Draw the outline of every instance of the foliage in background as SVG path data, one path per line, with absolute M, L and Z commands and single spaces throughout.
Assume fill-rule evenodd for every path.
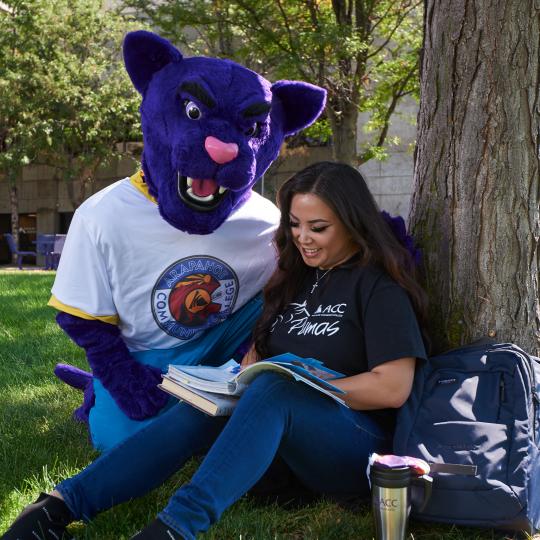
M 48 79 L 55 95 L 50 104 L 53 143 L 46 155 L 46 161 L 57 169 L 66 180 L 79 180 L 82 192 L 72 197 L 75 207 L 84 200 L 84 184 L 93 178 L 97 167 L 119 156 L 118 142 L 141 140 L 139 110 L 140 97 L 134 89 L 125 70 L 121 54 L 121 43 L 126 32 L 135 28 L 116 14 L 103 10 L 99 0 L 56 0 L 55 13 L 63 18 L 64 24 L 55 28 L 54 34 L 49 37 L 55 53 Z
M 22 173 L 22 168 L 33 160 L 41 148 L 48 144 L 47 135 L 48 129 L 46 115 L 44 108 L 46 104 L 43 89 L 39 84 L 40 76 L 36 54 L 28 47 L 20 47 L 35 33 L 34 16 L 27 8 L 16 12 L 16 6 L 6 4 L 7 9 L 0 11 L 0 174 L 10 183 L 10 196 L 12 219 L 12 232 L 18 239 L 18 200 L 16 184 Z M 24 35 L 19 31 L 20 27 L 28 29 L 28 33 Z
M 0 175 L 5 176 L 12 185 L 20 178 L 23 166 L 33 163 L 49 164 L 56 169 L 58 177 L 68 180 L 79 180 L 83 186 L 93 175 L 97 167 L 118 156 L 117 145 L 120 141 L 140 139 L 138 108 L 139 99 L 124 69 L 121 56 L 121 42 L 126 31 L 133 27 L 117 14 L 102 9 L 102 2 L 98 0 L 6 0 L 6 9 L 0 11 Z M 72 196 L 74 208 L 82 201 L 83 193 Z
M 418 57 L 422 36 L 422 0 L 270 0 L 263 2 L 256 0 L 123 0 L 124 10 L 153 25 L 164 35 L 191 53 L 229 57 L 272 78 L 300 79 L 323 86 L 328 90 L 327 129 L 316 128 L 324 141 L 331 132 L 335 159 L 351 163 L 362 163 L 375 156 L 382 158 L 391 117 L 400 99 L 418 93 Z M 371 134 L 370 140 L 357 152 L 356 146 L 358 114 L 361 110 L 371 113 L 366 128 Z

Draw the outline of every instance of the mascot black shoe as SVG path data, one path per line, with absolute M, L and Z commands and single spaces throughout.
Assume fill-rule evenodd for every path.
M 71 540 L 73 537 L 66 532 L 67 525 L 73 521 L 72 515 L 65 503 L 61 499 L 42 493 L 41 493 L 37 500 L 25 508 L 12 525 L 0 539 L 1 540 Z

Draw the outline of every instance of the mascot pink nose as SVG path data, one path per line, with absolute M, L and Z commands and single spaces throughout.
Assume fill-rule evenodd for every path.
M 212 136 L 208 136 L 205 140 L 205 149 L 215 163 L 222 164 L 227 163 L 235 159 L 238 154 L 238 145 L 234 143 L 226 143 Z

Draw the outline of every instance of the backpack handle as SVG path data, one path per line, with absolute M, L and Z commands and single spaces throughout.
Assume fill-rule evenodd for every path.
M 468 476 L 476 476 L 477 472 L 477 465 L 467 465 L 451 463 L 430 463 L 430 472 L 444 473 L 457 475 Z

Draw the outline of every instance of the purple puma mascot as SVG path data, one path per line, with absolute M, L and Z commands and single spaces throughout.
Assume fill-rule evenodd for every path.
M 101 450 L 110 448 L 147 423 L 168 405 L 167 395 L 156 386 L 169 363 L 222 363 L 246 343 L 261 307 L 259 293 L 275 266 L 272 236 L 280 215 L 274 205 L 250 189 L 276 158 L 284 138 L 313 123 L 325 106 L 325 90 L 303 82 L 282 81 L 272 84 L 255 73 L 231 61 L 203 57 L 183 58 L 181 53 L 166 40 L 150 32 L 140 31 L 127 34 L 124 43 L 124 63 L 133 83 L 142 96 L 141 114 L 144 143 L 141 172 L 111 185 L 88 199 L 75 213 L 61 259 L 49 304 L 58 309 L 57 322 L 73 341 L 84 349 L 94 377 L 70 366 L 59 365 L 55 371 L 61 379 L 85 391 L 85 402 L 75 415 L 82 420 L 88 419 L 93 446 Z

